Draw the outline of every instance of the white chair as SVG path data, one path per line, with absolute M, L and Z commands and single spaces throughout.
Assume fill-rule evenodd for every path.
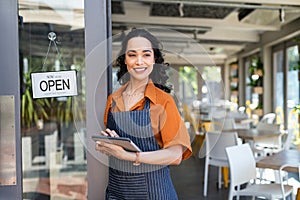
M 264 130 L 279 131 L 280 129 L 280 124 L 270 124 L 263 122 L 259 122 L 256 127 L 257 130 Z
M 290 149 L 290 146 L 292 142 L 292 138 L 293 134 L 292 130 L 286 130 L 282 135 L 282 146 L 276 149 L 273 149 L 273 153 L 277 153 L 283 150 L 287 150 Z M 281 181 L 284 180 L 282 179 L 288 180 L 288 173 L 282 169 L 289 166 L 287 165 L 285 166 L 283 166 L 281 170 L 274 170 L 274 174 L 275 182 L 278 182 L 278 178 L 280 182 Z M 263 170 L 261 170 L 261 178 L 263 175 Z M 299 180 L 300 178 L 300 170 L 299 172 Z
M 295 163 L 293 164 L 285 164 L 280 167 L 279 172 L 281 187 L 281 191 L 283 196 L 284 196 L 283 200 L 287 200 L 286 199 L 284 195 L 285 193 L 285 189 L 283 183 L 285 178 L 287 181 L 287 185 L 289 180 L 284 176 L 286 176 L 285 172 L 286 174 L 285 168 L 291 167 L 299 169 L 298 170 L 298 178 L 300 181 L 300 163 Z M 292 194 L 294 197 L 293 193 Z M 292 199 L 294 199 L 293 197 Z
M 280 145 L 280 137 L 278 137 L 278 140 L 271 140 L 271 141 L 268 139 L 256 141 L 256 143 L 252 146 L 254 146 L 253 151 L 256 155 L 265 156 L 271 153 L 273 153 L 272 150 L 274 146 L 276 146 Z M 257 123 L 256 128 L 258 130 L 264 130 L 279 131 L 280 127 L 280 125 L 276 124 L 274 124 L 276 118 L 276 114 L 274 113 L 268 113 L 264 115 L 263 116 L 259 122 Z
M 270 155 L 274 153 L 277 153 L 285 149 L 289 149 L 292 141 L 292 137 L 293 135 L 291 130 L 287 130 L 289 131 L 282 131 L 281 135 L 277 138 L 272 140 L 268 139 L 260 140 L 255 143 L 255 148 L 254 146 L 253 152 L 261 152 L 262 156 L 266 156 Z M 260 173 L 260 179 L 262 180 L 266 179 L 268 181 L 272 181 L 279 182 L 279 175 L 287 177 L 287 173 L 285 172 L 279 172 L 278 170 L 274 170 L 274 181 L 272 177 L 265 178 L 267 177 L 263 178 L 265 169 L 259 169 Z M 279 132 L 279 125 L 276 129 L 275 127 L 274 130 L 278 130 Z M 269 124 L 268 125 L 274 126 L 277 124 Z
M 251 123 L 255 122 L 254 121 L 253 119 L 245 119 L 243 120 L 239 121 L 241 122 L 237 122 L 235 123 L 236 129 L 250 129 L 251 127 Z
M 253 119 L 248 118 L 248 115 L 246 113 L 234 112 L 230 112 L 229 114 L 229 118 L 230 117 L 234 119 L 235 127 L 237 129 L 249 129 L 251 128 L 251 124 L 256 121 Z
M 279 149 L 282 147 L 282 142 L 281 137 L 282 139 L 282 134 L 281 134 L 277 137 L 272 139 L 268 138 L 264 139 L 256 140 L 253 146 L 255 148 L 264 152 L 264 155 L 266 155 L 274 153 L 274 150 Z M 256 128 L 259 131 L 272 131 L 275 133 L 280 131 L 280 125 L 278 124 L 270 124 L 262 122 L 259 122 Z
M 238 200 L 239 196 L 253 196 L 251 197 L 259 196 L 264 197 L 271 200 L 280 198 L 284 198 L 292 194 L 293 190 L 293 187 L 286 185 L 273 183 L 271 184 L 255 184 L 255 180 L 251 185 L 250 181 L 256 179 L 256 162 L 249 144 L 247 143 L 240 145 L 226 148 L 226 153 L 228 158 L 230 171 L 230 180 L 229 194 L 228 199 L 231 200 L 236 195 Z M 244 189 L 239 187 L 244 184 L 248 184 Z M 283 188 L 283 194 L 282 191 L 282 186 Z
M 293 130 L 289 129 L 291 130 L 286 130 L 282 135 L 282 150 L 285 150 L 290 149 L 291 144 L 293 139 Z
M 183 104 L 182 106 L 183 112 L 183 116 L 185 123 L 186 126 L 189 132 L 191 144 L 193 142 L 196 136 L 196 135 L 201 134 L 198 131 L 198 123 L 196 118 L 193 114 L 190 108 L 187 104 Z M 186 123 L 187 122 L 189 123 Z
M 260 122 L 269 124 L 273 124 L 274 123 L 276 118 L 276 114 L 274 113 L 268 113 L 264 115 L 260 121 Z
M 209 131 L 219 132 L 224 131 L 228 131 L 228 130 L 232 131 L 232 130 L 236 129 L 236 127 L 235 123 L 234 118 L 232 118 L 228 116 L 214 116 L 216 117 L 212 117 L 211 126 L 212 129 Z
M 216 166 L 219 168 L 218 171 L 218 187 L 221 188 L 221 184 L 222 172 L 221 167 L 228 167 L 229 165 L 225 151 L 225 148 L 230 146 L 237 145 L 237 133 L 235 132 L 207 132 L 205 136 L 205 142 L 206 146 L 205 147 L 206 152 L 204 178 L 204 183 L 203 196 L 207 196 L 208 175 L 209 171 L 209 166 Z
M 271 147 L 272 153 L 277 153 L 281 151 L 286 149 L 290 149 L 291 143 L 292 145 L 293 134 L 292 130 L 284 130 L 279 137 L 278 140 L 275 141 L 275 145 Z

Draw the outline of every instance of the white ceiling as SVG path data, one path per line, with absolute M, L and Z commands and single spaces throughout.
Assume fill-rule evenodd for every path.
M 242 50 L 247 44 L 251 44 L 259 42 L 261 34 L 267 31 L 281 31 L 282 26 L 300 17 L 300 0 L 191 0 L 112 0 L 113 10 L 118 8 L 115 3 L 120 4 L 119 8 L 123 9 L 123 14 L 112 14 L 113 36 L 115 38 L 121 36 L 122 30 L 127 31 L 133 27 L 143 28 L 147 28 L 155 34 L 162 41 L 166 56 L 166 60 L 172 64 L 191 64 L 195 65 L 212 64 L 222 64 L 227 60 L 233 60 L 236 53 Z M 19 13 L 24 19 L 24 23 L 28 22 L 42 24 L 48 23 L 54 25 L 70 27 L 74 31 L 78 30 L 82 31 L 84 27 L 84 7 L 83 0 L 76 0 L 71 3 L 67 1 L 47 0 L 19 0 Z M 162 3 L 168 5 L 172 5 L 172 9 L 162 8 L 162 16 L 153 16 L 152 13 L 153 4 Z M 255 9 L 239 22 L 238 15 L 240 9 Z M 198 17 L 203 14 L 222 15 L 226 10 L 231 12 L 227 12 L 224 18 L 216 18 Z M 120 42 L 113 42 L 113 54 L 115 56 L 120 47 Z M 195 11 L 189 12 L 188 6 L 200 8 L 202 13 Z M 176 11 L 181 15 L 166 16 L 170 10 L 174 13 L 174 6 Z M 280 14 L 279 10 L 283 10 L 282 14 L 284 21 L 279 19 Z M 212 12 L 211 7 L 215 8 L 220 13 Z M 190 17 L 191 14 L 197 15 L 197 17 Z
M 124 10 L 124 14 L 112 14 L 113 31 L 114 37 L 119 37 L 123 28 L 126 31 L 132 27 L 143 28 L 147 28 L 160 38 L 167 52 L 166 54 L 171 63 L 185 64 L 187 61 L 195 65 L 209 64 L 213 63 L 218 64 L 222 64 L 227 59 L 231 59 L 248 44 L 259 42 L 261 34 L 266 31 L 280 31 L 282 26 L 294 20 L 300 16 L 300 0 L 251 0 L 208 0 L 204 1 L 188 0 L 179 1 L 171 0 L 121 0 L 121 5 Z M 182 8 L 189 5 L 202 6 L 210 6 L 223 8 L 231 8 L 232 10 L 226 17 L 221 19 L 213 18 L 185 17 L 190 13 L 184 13 Z M 163 3 L 177 6 L 181 16 L 150 16 L 152 3 Z M 238 13 L 241 8 L 255 10 L 240 21 L 238 19 Z M 188 33 L 181 33 L 175 30 L 195 30 Z M 119 47 L 119 42 L 115 42 L 113 46 L 117 50 Z M 206 33 L 201 34 L 201 30 L 206 30 Z M 280 14 L 282 19 L 280 21 Z

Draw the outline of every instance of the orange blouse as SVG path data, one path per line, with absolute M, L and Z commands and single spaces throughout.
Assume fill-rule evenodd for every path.
M 189 135 L 184 123 L 179 113 L 174 100 L 172 96 L 156 87 L 150 80 L 143 95 L 150 100 L 150 117 L 153 131 L 156 139 L 158 143 L 161 148 L 166 148 L 175 145 L 179 144 L 183 146 L 185 150 L 182 157 L 183 161 L 191 156 L 192 152 Z M 109 109 L 112 112 L 118 112 L 125 111 L 125 108 L 123 100 L 122 93 L 128 85 L 125 84 L 115 92 L 108 97 L 105 111 L 104 116 L 104 125 L 107 126 L 107 120 Z M 136 110 L 143 110 L 146 100 L 146 98 L 143 98 L 135 105 L 129 111 Z M 114 106 L 111 110 L 113 100 L 115 102 Z

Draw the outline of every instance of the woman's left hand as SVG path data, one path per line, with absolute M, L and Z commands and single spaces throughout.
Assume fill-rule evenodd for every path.
M 120 146 L 113 144 L 105 142 L 101 142 L 97 141 L 96 144 L 96 150 L 101 152 L 102 153 L 106 154 L 108 156 L 113 156 L 119 159 L 124 160 L 129 152 L 125 150 Z

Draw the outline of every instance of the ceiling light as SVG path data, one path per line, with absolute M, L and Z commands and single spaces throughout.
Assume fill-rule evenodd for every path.
M 179 12 L 180 16 L 180 17 L 184 17 L 183 6 L 184 6 L 183 3 L 180 3 L 178 7 Z
M 285 12 L 283 8 L 280 8 L 279 11 L 279 18 L 280 22 L 284 22 L 285 20 Z
M 240 9 L 238 12 L 238 20 L 241 21 L 243 19 L 255 10 L 256 9 Z

